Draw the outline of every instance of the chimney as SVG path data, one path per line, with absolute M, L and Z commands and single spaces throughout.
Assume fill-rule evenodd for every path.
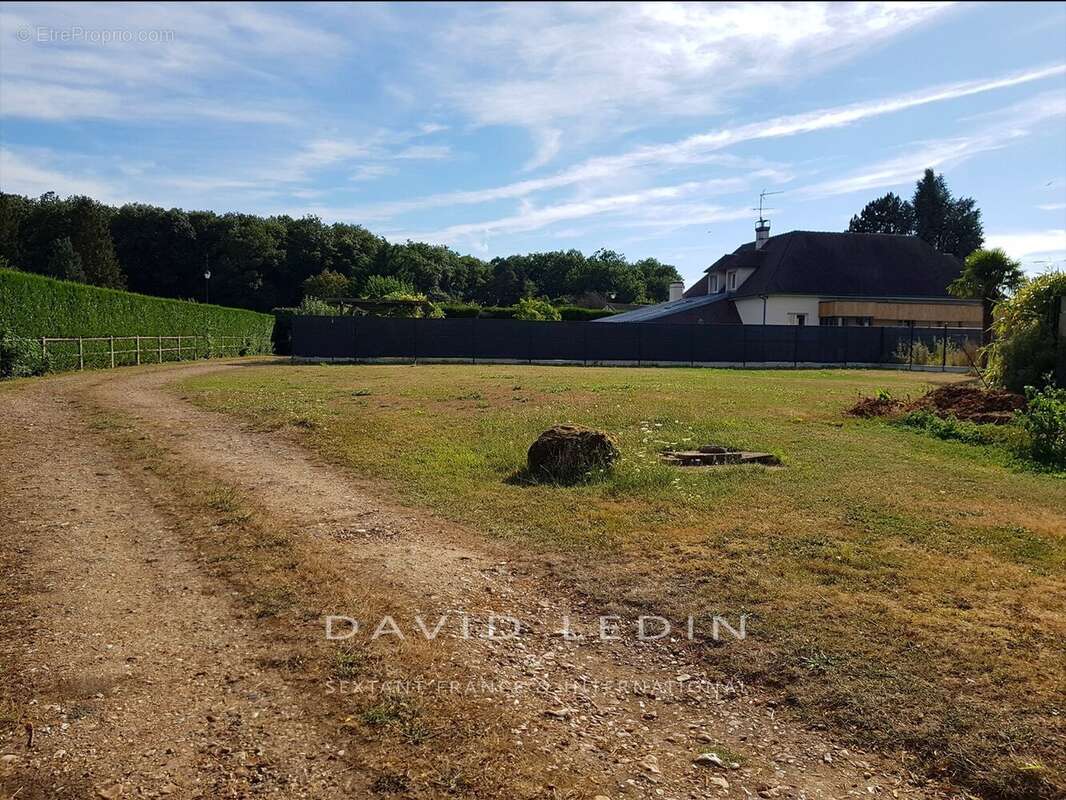
M 684 290 L 684 283 L 679 281 L 671 282 L 669 286 L 669 301 L 676 301 L 682 299 Z
M 766 243 L 769 237 L 770 226 L 768 220 L 760 219 L 756 227 L 756 232 L 755 247 L 758 251 Z

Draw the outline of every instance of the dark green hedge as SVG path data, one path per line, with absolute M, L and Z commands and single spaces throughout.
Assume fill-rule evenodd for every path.
M 166 336 L 185 335 L 239 336 L 263 342 L 270 339 L 274 324 L 274 316 L 245 310 L 167 299 L 90 286 L 7 269 L 0 269 L 0 327 L 22 337 Z

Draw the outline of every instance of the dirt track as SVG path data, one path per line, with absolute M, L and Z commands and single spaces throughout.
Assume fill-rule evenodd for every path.
M 392 505 L 382 487 L 359 480 L 302 449 L 292 432 L 255 432 L 226 416 L 204 412 L 181 400 L 166 384 L 196 372 L 242 369 L 238 363 L 119 370 L 30 381 L 2 392 L 0 514 L 4 543 L 0 597 L 0 663 L 4 668 L 0 714 L 0 793 L 20 797 L 288 797 L 459 796 L 620 798 L 943 796 L 933 788 L 914 785 L 897 760 L 841 749 L 819 733 L 776 719 L 774 704 L 754 691 L 704 681 L 696 648 L 679 643 L 568 641 L 556 632 L 567 613 L 576 632 L 595 629 L 594 615 L 532 563 L 429 514 Z M 240 581 L 228 580 L 198 541 L 220 526 L 197 513 L 176 475 L 198 476 L 249 500 L 263 524 L 293 537 L 301 557 L 326 563 L 364 592 L 432 619 L 465 611 L 479 624 L 490 611 L 533 622 L 516 640 L 461 639 L 450 624 L 438 644 L 383 651 L 385 670 L 399 678 L 413 665 L 447 668 L 449 677 L 525 686 L 499 697 L 451 698 L 441 705 L 439 728 L 474 728 L 477 737 L 393 737 L 353 723 L 352 706 L 324 689 L 330 676 L 299 668 L 299 654 L 326 652 L 321 615 L 351 613 L 351 609 L 314 606 L 309 613 L 267 618 L 250 604 Z M 694 756 L 711 750 L 722 754 L 724 765 L 693 764 Z M 464 764 L 464 775 L 441 776 L 440 758 Z M 174 471 L 161 476 L 158 460 Z

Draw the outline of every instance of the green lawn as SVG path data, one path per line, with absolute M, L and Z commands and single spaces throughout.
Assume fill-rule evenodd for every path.
M 1050 796 L 1063 783 L 1066 665 L 1066 480 L 1013 467 L 1008 455 L 841 414 L 859 396 L 884 388 L 897 396 L 919 396 L 933 383 L 958 378 L 929 373 L 854 371 L 757 371 L 444 365 L 440 366 L 263 366 L 188 380 L 180 390 L 207 407 L 239 414 L 263 426 L 297 425 L 314 448 L 363 476 L 377 478 L 404 502 L 429 507 L 553 564 L 561 579 L 603 604 L 686 614 L 751 614 L 748 641 L 706 651 L 710 667 L 779 688 L 796 714 L 831 726 L 845 737 L 919 755 L 924 766 L 990 796 Z M 566 421 L 605 429 L 616 437 L 624 457 L 612 476 L 574 488 L 523 485 L 510 479 L 523 466 L 527 447 L 541 430 Z M 686 470 L 661 465 L 657 454 L 666 447 L 715 443 L 777 453 L 784 466 Z

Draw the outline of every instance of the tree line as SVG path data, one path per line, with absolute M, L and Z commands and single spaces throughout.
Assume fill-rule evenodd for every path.
M 203 300 L 205 292 L 204 270 L 210 270 L 210 298 L 213 303 L 263 310 L 300 304 L 308 287 L 317 295 L 333 292 L 360 297 L 382 286 L 402 286 L 436 300 L 509 306 L 526 297 L 544 297 L 561 302 L 655 302 L 668 299 L 669 283 L 681 279 L 675 267 L 652 258 L 631 262 L 620 253 L 602 248 L 588 257 L 576 249 L 497 257 L 487 261 L 443 246 L 420 242 L 390 243 L 359 225 L 323 222 L 315 216 L 293 217 L 169 209 L 137 203 L 114 207 L 80 195 L 62 198 L 51 192 L 35 198 L 0 192 L 0 262 L 29 272 L 165 297 Z
M 984 240 L 981 212 L 973 198 L 955 198 L 948 187 L 944 176 L 935 174 L 932 169 L 926 169 L 922 178 L 917 182 L 912 199 L 908 201 L 891 192 L 868 203 L 859 214 L 851 217 L 848 232 L 916 235 L 940 252 L 952 254 L 961 261 L 983 245 Z

